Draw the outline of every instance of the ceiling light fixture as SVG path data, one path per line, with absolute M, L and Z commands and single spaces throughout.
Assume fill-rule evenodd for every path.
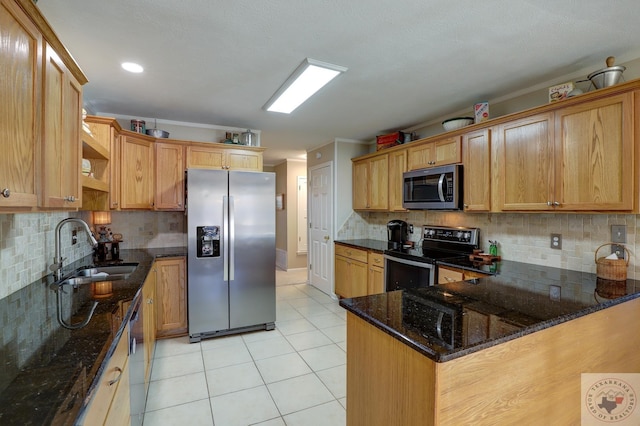
M 144 69 L 141 65 L 135 63 L 129 62 L 125 62 L 121 64 L 121 67 L 125 70 L 132 73 L 142 73 Z
M 306 58 L 268 101 L 263 108 L 268 111 L 284 113 L 290 113 L 334 78 L 348 69 L 344 67 L 307 58 Z

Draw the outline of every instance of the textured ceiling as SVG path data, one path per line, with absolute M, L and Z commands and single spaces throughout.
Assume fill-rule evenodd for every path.
M 640 2 L 636 0 L 530 0 L 445 1 L 427 0 L 182 0 L 40 0 L 37 4 L 90 80 L 85 87 L 85 101 L 93 111 L 187 122 L 260 129 L 262 146 L 267 147 L 265 162 L 272 164 L 337 138 L 370 140 L 379 134 L 442 118 L 482 100 L 491 100 L 577 71 L 602 69 L 606 56 L 615 55 L 619 61 L 638 58 Z M 260 109 L 306 56 L 346 67 L 350 69 L 290 115 L 267 112 Z M 145 73 L 136 76 L 119 69 L 122 61 L 133 61 L 144 65 Z

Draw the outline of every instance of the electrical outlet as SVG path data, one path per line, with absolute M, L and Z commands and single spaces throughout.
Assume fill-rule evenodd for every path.
M 72 231 L 72 237 L 71 235 L 72 245 L 73 245 L 77 244 L 78 240 L 77 235 L 77 230 L 75 229 L 73 230 Z
M 626 243 L 626 225 L 611 225 L 611 242 L 616 243 Z
M 561 249 L 562 247 L 562 235 L 560 234 L 551 234 L 551 236 L 550 245 L 551 249 Z
M 414 229 L 413 224 L 408 224 L 408 231 L 409 233 L 413 233 L 414 231 Z
M 616 244 L 612 244 L 611 248 L 611 252 L 616 254 L 617 255 L 619 259 L 625 259 L 625 253 L 624 246 L 622 245 Z
M 555 301 L 560 300 L 561 296 L 561 288 L 560 286 L 550 285 L 549 288 L 549 295 L 550 299 Z

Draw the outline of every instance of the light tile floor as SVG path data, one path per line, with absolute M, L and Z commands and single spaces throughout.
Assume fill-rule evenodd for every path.
M 276 329 L 272 331 L 261 331 L 205 340 L 199 343 L 190 344 L 187 337 L 157 341 L 144 424 L 148 426 L 181 425 L 213 425 L 217 426 L 252 425 L 275 426 L 337 426 L 346 425 L 346 313 L 335 300 L 307 284 L 293 284 L 276 287 Z

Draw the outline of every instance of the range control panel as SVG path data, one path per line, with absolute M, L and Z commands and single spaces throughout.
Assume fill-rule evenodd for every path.
M 479 233 L 478 228 L 452 227 L 439 227 L 424 225 L 423 228 L 423 238 L 426 240 L 443 241 L 473 245 L 478 245 Z
M 220 226 L 199 226 L 196 228 L 197 254 L 196 252 L 198 258 L 207 257 L 220 257 Z

